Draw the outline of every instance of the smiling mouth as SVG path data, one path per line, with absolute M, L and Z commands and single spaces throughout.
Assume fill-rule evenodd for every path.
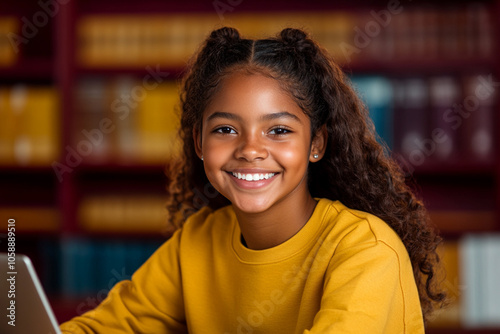
M 250 181 L 255 181 L 266 180 L 271 178 L 277 174 L 277 173 L 246 173 L 227 172 L 230 174 L 234 177 L 241 180 Z

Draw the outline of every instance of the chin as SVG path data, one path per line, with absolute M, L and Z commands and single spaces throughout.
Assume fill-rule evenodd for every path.
M 255 214 L 263 212 L 267 210 L 271 207 L 270 203 L 271 202 L 266 199 L 240 199 L 236 200 L 231 200 L 232 205 L 240 211 L 246 213 L 251 214 Z

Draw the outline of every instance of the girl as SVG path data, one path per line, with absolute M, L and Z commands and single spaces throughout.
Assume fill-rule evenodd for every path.
M 181 129 L 180 133 L 184 143 L 182 161 L 172 169 L 169 210 L 171 222 L 178 230 L 133 276 L 131 280 L 118 283 L 99 307 L 60 326 L 64 333 L 407 333 L 424 333 L 424 321 L 444 298 L 435 281 L 438 238 L 429 226 L 425 209 L 405 184 L 403 175 L 396 163 L 386 156 L 376 139 L 365 109 L 347 82 L 346 76 L 325 52 L 301 30 L 285 29 L 275 38 L 259 40 L 242 39 L 235 29 L 223 28 L 212 32 L 193 61 L 183 83 Z

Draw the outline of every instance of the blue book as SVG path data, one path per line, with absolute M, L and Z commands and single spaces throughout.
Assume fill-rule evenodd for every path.
M 61 284 L 60 271 L 61 273 L 61 251 L 60 242 L 53 240 L 41 240 L 39 251 L 41 255 L 42 265 L 44 269 L 39 272 L 41 282 L 46 292 L 50 295 L 55 294 L 59 291 Z
M 66 295 L 76 297 L 86 295 L 93 292 L 92 286 L 94 266 L 93 268 L 93 251 L 87 240 L 76 238 L 67 238 L 61 241 L 62 258 L 61 265 L 61 292 Z
M 368 109 L 371 119 L 374 124 L 376 132 L 379 138 L 377 138 L 380 143 L 388 146 L 388 148 L 392 150 L 393 146 L 393 90 L 391 81 L 384 77 L 378 76 L 356 76 L 351 78 L 351 80 L 353 87 Z

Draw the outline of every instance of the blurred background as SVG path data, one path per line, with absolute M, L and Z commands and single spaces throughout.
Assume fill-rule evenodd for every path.
M 244 36 L 255 38 L 273 35 L 286 26 L 304 28 L 335 57 L 368 107 L 381 141 L 385 142 L 419 192 L 444 240 L 440 251 L 448 273 L 444 282 L 451 298 L 451 307 L 436 314 L 429 333 L 500 333 L 500 167 L 498 153 L 500 66 L 498 59 L 500 1 L 311 1 L 217 0 L 213 1 L 107 0 L 19 0 L 0 3 L 0 185 L 1 251 L 7 251 L 7 219 L 15 219 L 17 252 L 31 255 L 60 322 L 95 307 L 118 280 L 128 278 L 167 237 L 165 201 L 168 181 L 163 171 L 180 146 L 175 137 L 178 125 L 177 88 L 187 61 L 211 30 L 226 25 L 237 27 Z

